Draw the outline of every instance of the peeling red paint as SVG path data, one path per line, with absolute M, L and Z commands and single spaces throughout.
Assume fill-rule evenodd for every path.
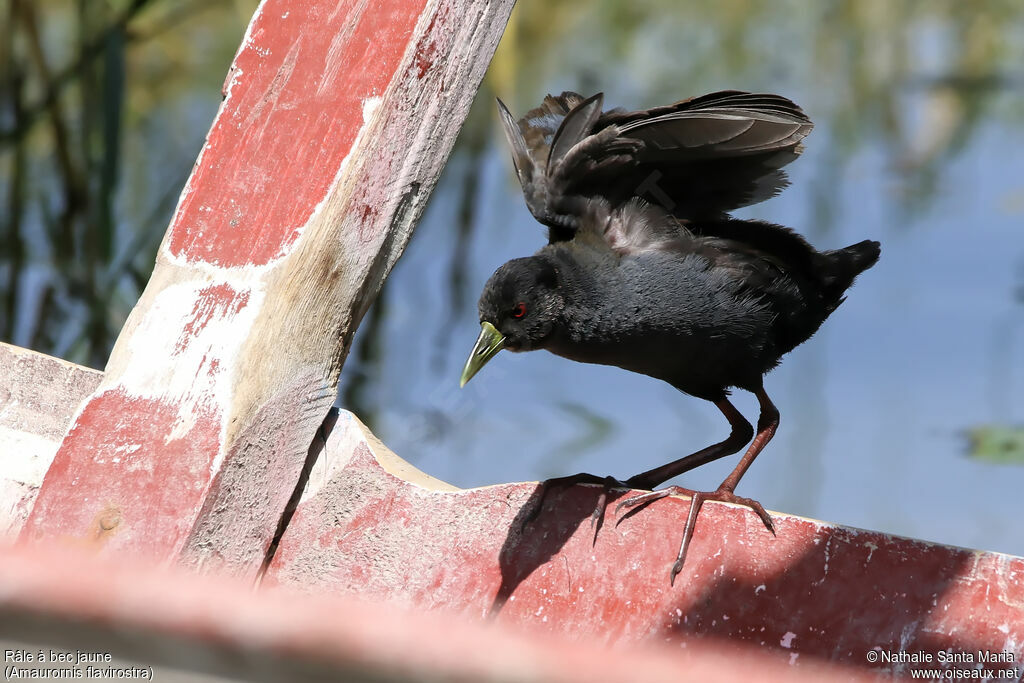
M 381 208 L 392 202 L 401 199 L 395 196 L 395 186 L 391 183 L 394 176 L 395 159 L 389 154 L 368 159 L 355 181 L 353 192 L 354 206 L 364 206 L 360 214 L 361 220 L 357 222 L 359 239 L 363 242 L 371 242 L 381 236 L 377 220 L 381 213 Z M 391 111 L 386 114 L 393 117 L 400 115 L 396 111 Z
M 225 283 L 205 287 L 197 292 L 191 317 L 185 324 L 175 346 L 173 353 L 177 355 L 184 351 L 192 340 L 216 317 L 224 318 L 236 315 L 248 304 L 250 295 L 249 289 L 239 291 Z
M 209 135 L 206 148 L 173 221 L 168 245 L 171 253 L 193 262 L 202 261 L 223 266 L 264 265 L 276 258 L 293 243 L 315 207 L 323 199 L 363 125 L 363 101 L 386 91 L 408 47 L 408 41 L 425 5 L 425 0 L 380 0 L 370 4 L 344 0 L 329 16 L 318 12 L 319 3 L 308 0 L 266 0 L 250 33 L 250 40 L 236 58 L 230 94 Z
M 415 65 L 417 69 L 417 78 L 422 79 L 433 66 L 437 53 L 437 48 L 436 43 L 432 40 L 426 39 L 418 47 L 415 56 Z
M 368 204 L 364 204 L 362 209 L 360 213 L 363 222 L 368 223 L 378 215 L 378 210 L 374 207 Z
M 127 549 L 143 557 L 167 557 L 177 551 L 190 529 L 205 497 L 210 471 L 220 436 L 220 413 L 214 408 L 195 408 L 192 424 L 179 435 L 169 439 L 179 419 L 179 407 L 164 400 L 129 396 L 121 389 L 113 389 L 91 399 L 64 440 L 47 474 L 21 536 L 24 541 L 48 538 L 69 539 L 88 545 L 102 539 L 108 548 Z M 117 525 L 110 524 L 112 509 L 117 511 Z M 88 459 L 74 456 L 84 450 L 91 454 Z
M 609 643 L 648 641 L 683 643 L 696 636 L 749 644 L 789 660 L 832 660 L 878 672 L 893 672 L 893 666 L 871 666 L 864 655 L 877 647 L 890 652 L 1000 652 L 1011 644 L 1024 644 L 1024 558 L 982 553 L 774 514 L 778 536 L 773 538 L 748 510 L 720 504 L 706 505 L 692 542 L 686 565 L 672 587 L 667 577 L 689 507 L 688 499 L 668 498 L 619 520 L 609 511 L 596 538 L 588 520 L 600 489 L 581 486 L 553 494 L 541 514 L 522 531 L 522 518 L 536 502 L 537 484 L 511 484 L 458 492 L 428 491 L 386 473 L 361 441 L 350 455 L 328 449 L 327 461 L 348 462 L 298 506 L 264 582 L 298 584 L 304 587 L 396 601 L 421 609 L 450 609 L 478 616 L 489 613 L 499 621 Z M 971 663 L 948 663 L 938 668 L 968 669 Z
M 417 46 L 415 52 L 414 65 L 416 69 L 416 77 L 421 80 L 433 66 L 438 54 L 437 44 L 434 38 L 434 28 L 438 21 L 445 23 L 448 17 L 448 6 L 442 6 L 437 14 L 433 16 L 423 37 Z

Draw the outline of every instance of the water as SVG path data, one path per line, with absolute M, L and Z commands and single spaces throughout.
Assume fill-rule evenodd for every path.
M 678 393 L 663 383 L 614 368 L 576 364 L 543 352 L 498 355 L 463 391 L 458 389 L 459 373 L 478 331 L 475 301 L 492 270 L 510 258 L 532 253 L 543 244 L 544 230 L 526 211 L 493 113 L 494 88 L 519 115 L 549 91 L 604 89 L 608 105 L 647 106 L 727 86 L 780 92 L 799 102 L 817 123 L 804 156 L 790 167 L 793 186 L 777 198 L 741 213 L 795 227 L 823 250 L 871 238 L 883 243 L 881 262 L 862 276 L 847 300 L 811 341 L 793 351 L 765 382 L 782 415 L 782 429 L 742 481 L 739 491 L 776 510 L 962 546 L 1024 554 L 1017 499 L 1024 469 L 969 459 L 967 430 L 986 424 L 1024 424 L 1024 238 L 1024 160 L 1020 97 L 1022 35 L 1019 11 L 1007 22 L 941 5 L 911 12 L 865 2 L 864 10 L 773 13 L 743 21 L 701 5 L 670 17 L 642 14 L 668 5 L 654 3 L 635 10 L 624 24 L 609 8 L 561 19 L 574 28 L 549 43 L 502 47 L 424 219 L 386 286 L 373 324 L 362 327 L 356 344 L 375 358 L 367 364 L 357 350 L 346 369 L 341 402 L 362 414 L 390 447 L 425 471 L 462 487 L 587 472 L 627 477 L 722 439 L 729 427 L 714 405 Z M 714 488 L 736 463 L 736 455 L 679 478 L 690 487 Z M 754 422 L 757 401 L 740 391 L 735 404 Z

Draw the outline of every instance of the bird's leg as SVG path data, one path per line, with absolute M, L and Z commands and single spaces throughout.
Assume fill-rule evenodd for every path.
M 599 484 L 603 487 L 591 516 L 591 526 L 594 530 L 595 542 L 608 502 L 609 493 L 613 489 L 640 489 L 649 490 L 669 479 L 704 464 L 739 451 L 753 437 L 753 429 L 750 424 L 727 399 L 723 398 L 715 403 L 729 421 L 732 429 L 729 436 L 724 440 L 680 459 L 634 476 L 623 482 L 611 477 L 600 477 L 586 473 L 550 479 L 542 483 L 543 488 L 539 502 L 523 520 L 522 530 L 539 515 L 548 494 L 553 489 L 567 488 L 579 484 Z M 669 493 L 657 492 L 657 498 Z
M 778 411 L 762 387 L 754 392 L 760 403 L 760 412 L 756 436 L 736 467 L 714 492 L 699 492 L 675 486 L 660 490 L 631 497 L 619 503 L 616 512 L 623 508 L 630 508 L 651 502 L 669 495 L 681 493 L 692 496 L 690 508 L 678 554 L 670 573 L 670 582 L 674 584 L 674 578 L 681 571 L 689 544 L 693 535 L 696 519 L 705 500 L 712 500 L 737 504 L 747 507 L 756 513 L 769 531 L 776 533 L 771 518 L 760 503 L 752 499 L 736 496 L 734 491 L 740 480 L 763 448 L 773 437 L 778 427 L 780 416 Z
M 780 420 L 780 415 L 778 410 L 761 386 L 755 393 L 759 401 L 761 411 L 759 416 L 756 436 L 748 449 L 737 466 L 723 482 L 717 490 L 732 493 L 756 457 L 776 433 Z
M 714 402 L 731 424 L 731 432 L 726 439 L 682 458 L 631 477 L 624 482 L 631 488 L 650 490 L 668 480 L 702 465 L 737 452 L 750 441 L 754 434 L 753 429 L 750 424 L 727 398 Z

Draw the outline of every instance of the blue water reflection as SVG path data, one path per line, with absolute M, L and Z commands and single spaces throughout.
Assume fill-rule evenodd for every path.
M 881 262 L 862 276 L 847 300 L 811 341 L 791 353 L 765 383 L 782 414 L 781 430 L 744 479 L 738 490 L 777 510 L 958 545 L 1024 554 L 1018 503 L 1024 467 L 983 463 L 966 457 L 966 430 L 979 424 L 1024 424 L 1024 308 L 1017 296 L 1024 280 L 1024 137 L 1021 105 L 1024 41 L 1020 12 L 980 14 L 944 5 L 895 9 L 884 3 L 817 5 L 815 12 L 753 11 L 744 19 L 704 6 L 668 12 L 676 4 L 650 3 L 617 14 L 606 7 L 588 15 L 568 4 L 551 20 L 572 28 L 558 35 L 524 9 L 503 44 L 423 221 L 360 333 L 343 377 L 342 404 L 357 410 L 389 446 L 425 471 L 463 487 L 589 471 L 626 477 L 724 438 L 729 427 L 714 406 L 678 393 L 666 384 L 614 368 L 576 364 L 543 352 L 500 355 L 462 391 L 458 374 L 478 331 L 475 300 L 488 275 L 505 260 L 538 250 L 546 234 L 527 212 L 494 118 L 494 90 L 519 114 L 549 91 L 603 89 L 607 103 L 635 108 L 726 87 L 779 92 L 799 102 L 817 123 L 804 156 L 790 167 L 792 186 L 782 196 L 741 213 L 795 227 L 823 250 L 871 238 L 883 243 Z M 680 478 L 683 485 L 714 488 L 736 462 L 730 457 Z M 754 397 L 739 392 L 735 404 L 753 420 L 758 409 Z

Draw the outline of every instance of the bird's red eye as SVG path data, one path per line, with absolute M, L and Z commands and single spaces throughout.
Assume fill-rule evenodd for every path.
M 512 314 L 514 318 L 522 318 L 526 313 L 526 306 L 524 302 L 520 302 L 515 305 Z

